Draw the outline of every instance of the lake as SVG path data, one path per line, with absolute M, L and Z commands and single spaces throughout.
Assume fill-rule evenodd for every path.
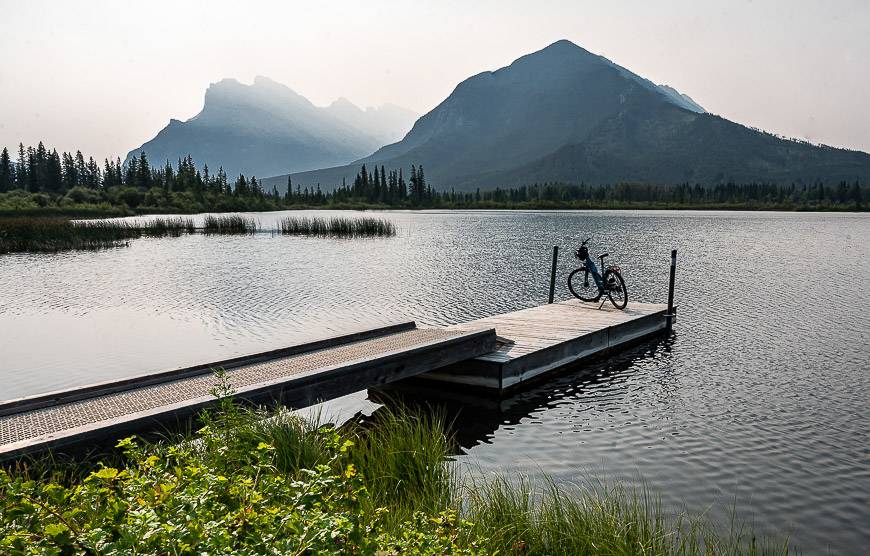
M 570 255 L 580 238 L 595 232 L 591 252 L 608 251 L 623 270 L 632 301 L 665 302 L 670 249 L 679 249 L 676 297 L 680 315 L 673 337 L 645 344 L 620 356 L 571 371 L 501 402 L 463 408 L 456 423 L 463 451 L 458 460 L 481 472 L 546 473 L 560 481 L 581 482 L 594 476 L 648 487 L 670 507 L 704 511 L 725 525 L 733 508 L 762 534 L 787 535 L 806 553 L 864 553 L 870 543 L 870 216 L 854 214 L 590 211 L 526 212 L 384 212 L 400 229 L 395 238 L 344 240 L 259 235 L 138 239 L 126 247 L 99 251 L 0 255 L 0 400 L 281 347 L 362 327 L 409 319 L 428 325 L 444 325 L 546 303 L 552 245 L 561 245 L 557 297 L 567 298 L 566 275 L 576 264 Z M 375 406 L 361 393 L 327 404 L 326 412 L 371 411 Z M 287 213 L 253 214 L 267 229 Z

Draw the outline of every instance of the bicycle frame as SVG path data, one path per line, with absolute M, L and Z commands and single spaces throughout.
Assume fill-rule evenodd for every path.
M 587 270 L 591 273 L 594 280 L 600 291 L 603 292 L 605 291 L 604 285 L 603 278 L 598 269 L 592 258 L 587 256 L 585 263 Z

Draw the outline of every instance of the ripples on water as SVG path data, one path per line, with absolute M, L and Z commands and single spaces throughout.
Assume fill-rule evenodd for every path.
M 640 347 L 622 356 L 570 373 L 497 404 L 462 409 L 458 423 L 464 454 L 459 459 L 482 471 L 548 473 L 560 480 L 575 481 L 593 475 L 649 486 L 674 508 L 684 503 L 724 521 L 732 505 L 764 534 L 789 534 L 806 552 L 863 553 L 870 544 L 870 380 L 868 374 L 870 315 L 870 218 L 860 215 L 633 212 L 402 212 L 386 214 L 399 225 L 399 237 L 389 239 L 339 240 L 286 237 L 188 237 L 134 240 L 129 247 L 93 252 L 1 256 L 0 265 L 0 398 L 8 398 L 279 347 L 352 329 L 408 319 L 431 325 L 454 323 L 546 302 L 551 246 L 561 244 L 559 296 L 568 296 L 563 279 L 571 268 L 570 249 L 585 232 L 594 231 L 593 251 L 608 251 L 624 271 L 633 302 L 665 300 L 670 247 L 679 248 L 677 300 L 680 314 L 675 337 Z M 332 404 L 333 409 L 366 407 L 362 393 Z M 263 227 L 271 227 L 284 213 L 256 214 Z

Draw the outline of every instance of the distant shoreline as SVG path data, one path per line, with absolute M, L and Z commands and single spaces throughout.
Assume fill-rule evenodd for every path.
M 107 218 L 154 215 L 255 212 L 275 212 L 301 210 L 392 211 L 399 210 L 413 211 L 434 210 L 486 210 L 519 211 L 526 210 L 549 211 L 578 210 L 602 211 L 609 210 L 630 210 L 643 211 L 666 210 L 676 211 L 781 212 L 861 213 L 870 212 L 870 206 L 816 205 L 760 205 L 738 204 L 654 204 L 640 203 L 636 204 L 618 203 L 609 204 L 541 203 L 504 204 L 484 202 L 460 205 L 404 206 L 362 203 L 342 203 L 331 205 L 311 205 L 303 204 L 261 209 L 184 209 L 172 207 L 143 207 L 134 209 L 124 206 L 85 206 L 28 208 L 17 210 L 0 210 L 0 218 L 22 217 L 93 218 Z

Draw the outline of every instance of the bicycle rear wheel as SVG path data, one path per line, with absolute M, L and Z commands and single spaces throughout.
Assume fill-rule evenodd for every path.
M 624 280 L 619 272 L 615 270 L 607 270 L 603 278 L 607 292 L 608 297 L 613 305 L 618 309 L 623 310 L 627 306 L 628 298 L 628 294 Z
M 583 301 L 594 302 L 600 299 L 602 292 L 591 273 L 584 265 L 570 273 L 568 280 L 568 287 L 572 294 L 577 298 Z

